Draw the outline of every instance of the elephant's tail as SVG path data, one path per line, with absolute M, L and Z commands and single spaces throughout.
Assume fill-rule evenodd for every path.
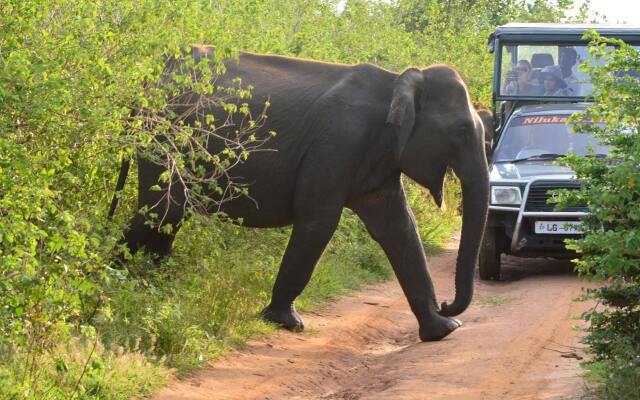
M 130 155 L 123 155 L 121 162 L 120 170 L 118 179 L 111 203 L 108 213 L 108 220 L 112 222 L 118 202 L 120 193 L 124 187 L 128 173 L 130 165 Z

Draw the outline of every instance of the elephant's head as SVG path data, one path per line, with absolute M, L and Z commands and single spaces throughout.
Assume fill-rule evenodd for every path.
M 396 152 L 397 160 L 402 172 L 428 189 L 439 204 L 442 200 L 442 187 L 447 167 L 451 167 L 461 181 L 463 213 L 462 232 L 456 267 L 456 299 L 450 304 L 442 304 L 441 315 L 452 316 L 462 313 L 470 304 L 473 293 L 473 282 L 475 267 L 486 221 L 488 205 L 488 174 L 483 123 L 471 103 L 466 85 L 460 75 L 452 68 L 442 65 L 436 65 L 423 70 L 409 69 L 403 72 L 395 82 L 387 123 L 394 125 L 398 138 Z

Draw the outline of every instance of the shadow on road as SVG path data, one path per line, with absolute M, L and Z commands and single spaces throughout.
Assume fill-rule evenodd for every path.
M 575 276 L 577 280 L 577 275 L 574 271 L 574 264 L 569 260 L 561 260 L 549 258 L 521 258 L 509 256 L 502 256 L 502 265 L 501 282 L 512 282 L 521 280 L 526 278 L 550 276 Z

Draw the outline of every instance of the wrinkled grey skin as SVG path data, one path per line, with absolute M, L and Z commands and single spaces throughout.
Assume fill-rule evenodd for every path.
M 222 208 L 232 218 L 242 218 L 243 225 L 254 227 L 276 227 L 293 224 L 293 230 L 273 288 L 271 303 L 262 311 L 265 318 L 292 330 L 303 329 L 303 322 L 292 304 L 307 284 L 316 264 L 337 226 L 344 206 L 352 209 L 363 221 L 371 235 L 384 249 L 419 324 L 419 336 L 424 341 L 440 340 L 460 326 L 460 322 L 450 317 L 463 313 L 472 299 L 474 271 L 487 214 L 488 198 L 488 180 L 482 123 L 470 101 L 466 86 L 457 72 L 447 66 L 437 65 L 422 70 L 408 69 L 399 75 L 372 65 L 340 65 L 289 58 L 243 53 L 238 61 L 227 61 L 226 83 L 238 75 L 244 84 L 256 88 L 249 105 L 258 112 L 269 98 L 271 105 L 264 132 L 275 131 L 279 134 L 266 145 L 278 151 L 253 153 L 243 165 L 234 169 L 234 174 L 250 184 L 250 194 L 257 204 L 248 199 L 235 199 Z M 463 195 L 463 228 L 456 268 L 456 294 L 453 302 L 438 307 L 422 244 L 400 180 L 402 172 L 429 190 L 438 203 L 442 202 L 443 180 L 447 167 L 451 167 L 461 180 Z M 144 224 L 144 218 L 137 214 L 132 220 L 123 240 L 133 252 L 144 246 L 146 250 L 160 255 L 169 254 L 175 233 L 165 234 Z M 161 194 L 148 189 L 157 182 L 162 169 L 139 157 L 139 207 L 154 204 Z M 181 220 L 180 187 L 176 183 L 174 196 L 178 203 L 169 210 L 165 222 L 177 226 Z M 210 48 L 196 47 L 196 56 L 206 55 Z

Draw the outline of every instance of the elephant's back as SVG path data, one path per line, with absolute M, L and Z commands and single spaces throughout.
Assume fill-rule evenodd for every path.
M 230 170 L 233 180 L 248 189 L 249 195 L 237 198 L 224 204 L 221 211 L 233 218 L 242 218 L 243 225 L 257 227 L 269 227 L 289 225 L 293 222 L 293 205 L 298 168 L 312 141 L 313 130 L 309 126 L 310 118 L 308 114 L 317 98 L 322 96 L 328 84 L 333 80 L 339 79 L 340 68 L 327 72 L 312 63 L 284 57 L 255 55 L 242 53 L 238 61 L 232 60 L 226 62 L 227 73 L 222 80 L 222 85 L 234 85 L 234 79 L 239 78 L 240 85 L 245 88 L 252 86 L 252 95 L 248 102 L 252 116 L 255 120 L 264 111 L 266 102 L 270 104 L 266 111 L 267 118 L 261 121 L 261 128 L 256 132 L 257 140 L 265 140 L 258 150 L 250 154 L 247 160 Z
M 250 154 L 247 160 L 233 169 L 230 174 L 248 188 L 249 196 L 236 199 L 222 206 L 222 211 L 234 218 L 243 218 L 243 225 L 259 227 L 281 226 L 293 223 L 293 208 L 297 181 L 304 178 L 297 175 L 306 154 L 315 147 L 328 146 L 327 140 L 319 140 L 319 136 L 335 135 L 347 122 L 339 119 L 348 109 L 352 119 L 367 119 L 362 114 L 375 96 L 357 93 L 368 85 L 365 75 L 382 71 L 373 66 L 354 66 L 327 63 L 276 56 L 270 56 L 242 53 L 238 61 L 226 61 L 227 72 L 221 84 L 233 84 L 234 79 L 239 78 L 243 87 L 252 86 L 252 98 L 248 101 L 253 118 L 258 117 L 268 101 L 267 116 L 257 134 L 258 139 L 267 139 L 258 151 Z M 350 140 L 345 138 L 336 138 L 332 144 L 343 148 Z M 387 76 L 388 80 L 393 80 L 393 76 Z

